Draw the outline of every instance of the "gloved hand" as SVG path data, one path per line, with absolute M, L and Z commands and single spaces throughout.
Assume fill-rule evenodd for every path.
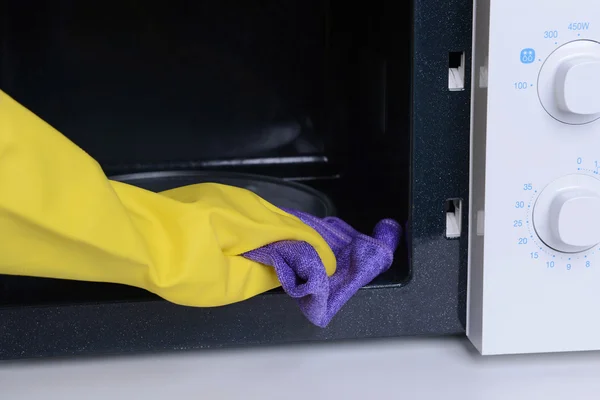
M 0 90 L 0 274 L 118 283 L 144 288 L 174 303 L 191 306 L 218 306 L 243 300 L 281 285 L 272 268 L 246 258 L 242 254 L 270 243 L 285 240 L 306 242 L 317 251 L 328 274 L 335 271 L 335 256 L 325 241 L 314 229 L 247 190 L 216 184 L 201 184 L 179 188 L 158 194 L 125 184 L 108 180 L 97 162 L 65 137 Z

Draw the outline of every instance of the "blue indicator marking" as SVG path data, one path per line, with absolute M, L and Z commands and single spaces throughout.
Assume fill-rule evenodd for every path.
M 535 50 L 531 48 L 527 48 L 520 51 L 520 59 L 521 63 L 526 64 L 530 64 L 534 62 L 536 57 Z

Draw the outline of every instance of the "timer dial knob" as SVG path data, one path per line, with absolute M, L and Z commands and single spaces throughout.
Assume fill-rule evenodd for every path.
M 578 40 L 566 44 L 555 50 L 547 59 L 542 66 L 538 80 L 538 93 L 542 106 L 553 118 L 568 124 L 586 124 L 600 118 L 600 43 L 589 40 Z
M 581 174 L 574 174 L 557 179 L 545 188 L 540 194 L 535 204 L 533 212 L 533 225 L 537 235 L 546 245 L 557 251 L 565 253 L 576 253 L 590 249 L 600 243 L 600 180 Z

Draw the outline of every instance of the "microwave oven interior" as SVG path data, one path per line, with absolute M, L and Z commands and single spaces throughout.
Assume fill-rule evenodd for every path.
M 172 305 L 143 290 L 118 285 L 8 276 L 0 276 L 0 358 L 10 358 L 186 349 L 239 345 L 424 334 L 456 334 L 463 333 L 466 285 L 466 210 L 462 210 L 462 236 L 447 238 L 446 218 L 468 194 L 469 89 L 472 2 L 464 0 L 436 0 L 348 2 L 339 0 L 209 0 L 164 2 L 47 0 L 35 3 L 7 0 L 0 5 L 0 88 L 71 139 L 100 163 L 107 175 L 152 185 L 155 178 L 174 188 L 195 174 L 217 177 L 240 173 L 299 182 L 327 196 L 338 216 L 367 234 L 379 219 L 392 217 L 408 228 L 391 268 L 359 292 L 325 329 L 312 326 L 280 289 L 231 306 L 201 309 Z M 449 76 L 453 71 L 464 74 L 463 87 L 449 87 Z

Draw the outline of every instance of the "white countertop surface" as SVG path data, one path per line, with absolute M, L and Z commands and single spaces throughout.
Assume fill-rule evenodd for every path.
M 110 357 L 68 360 L 0 362 L 0 398 L 5 399 L 168 399 L 327 399 L 370 398 L 435 399 L 597 399 L 600 395 L 600 352 L 564 354 L 488 357 L 479 356 L 464 338 L 420 339 L 399 338 L 339 343 L 319 343 L 274 347 L 257 347 L 249 349 L 196 351 L 173 354 Z

